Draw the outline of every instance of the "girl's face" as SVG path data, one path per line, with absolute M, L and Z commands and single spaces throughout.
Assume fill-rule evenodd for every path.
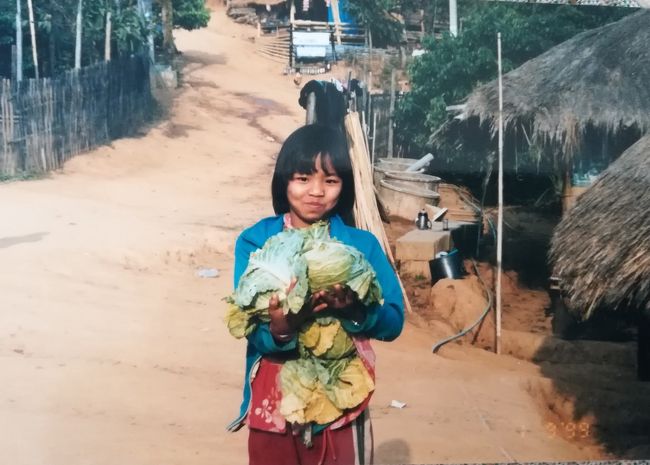
M 336 173 L 329 158 L 318 155 L 315 159 L 315 169 L 313 173 L 294 173 L 293 177 L 289 182 L 287 188 L 287 196 L 290 207 L 290 215 L 293 226 L 299 228 L 305 227 L 326 217 L 336 206 L 342 189 L 342 180 Z

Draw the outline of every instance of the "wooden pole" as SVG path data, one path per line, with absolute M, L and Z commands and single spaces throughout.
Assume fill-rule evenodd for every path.
M 18 82 L 22 81 L 23 75 L 23 43 L 22 28 L 21 5 L 21 0 L 16 0 L 16 81 Z
M 498 77 L 499 110 L 498 129 L 498 209 L 497 232 L 497 271 L 496 294 L 496 353 L 501 354 L 501 308 L 502 264 L 503 242 L 503 147 L 504 143 L 503 126 L 503 98 L 502 75 L 501 42 L 501 35 L 499 31 L 497 35 Z
M 310 92 L 308 96 L 306 112 L 306 125 L 317 123 L 316 116 L 316 95 L 314 92 Z
M 12 80 L 17 81 L 17 76 L 16 78 L 17 70 L 16 46 L 15 44 L 11 46 L 11 78 Z
M 110 61 L 111 57 L 111 29 L 112 25 L 111 12 L 109 9 L 106 14 L 105 42 L 104 59 L 106 61 Z
M 391 75 L 390 105 L 389 107 L 388 138 L 387 157 L 392 159 L 393 155 L 393 116 L 395 105 L 396 78 L 396 70 L 392 68 Z
M 373 120 L 372 139 L 371 160 L 371 165 L 372 171 L 374 174 L 375 158 L 375 151 L 376 135 L 377 119 L 377 115 L 378 115 L 376 111 L 373 111 L 372 116 L 373 114 Z
M 454 37 L 458 35 L 458 29 L 457 6 L 457 0 L 449 0 L 449 22 L 450 34 Z
M 330 5 L 332 9 L 332 13 L 334 21 L 336 41 L 337 45 L 341 45 L 341 25 L 339 7 L 338 0 L 331 0 Z
M 33 9 L 32 0 L 27 0 L 28 6 L 29 23 L 30 29 L 31 42 L 32 54 L 34 66 L 35 78 L 39 80 L 39 71 L 37 51 L 37 46 L 35 30 Z
M 78 0 L 78 4 L 76 24 L 76 30 L 75 53 L 75 69 L 80 69 L 81 65 L 81 61 L 82 31 L 82 16 L 83 0 Z

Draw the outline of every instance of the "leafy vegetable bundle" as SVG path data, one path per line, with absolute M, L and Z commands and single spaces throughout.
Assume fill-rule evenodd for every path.
M 313 293 L 330 288 L 337 284 L 346 285 L 357 294 L 360 302 L 366 306 L 382 301 L 381 289 L 371 266 L 358 250 L 330 237 L 327 223 L 320 222 L 307 228 L 286 230 L 270 238 L 262 248 L 251 254 L 248 266 L 242 275 L 236 290 L 227 300 L 230 305 L 225 320 L 233 337 L 241 338 L 250 334 L 259 323 L 270 321 L 268 310 L 270 297 L 275 293 L 285 314 L 298 314 Z M 304 324 L 298 332 L 298 359 L 285 361 L 280 376 L 282 395 L 281 412 L 289 422 L 326 424 L 338 418 L 344 410 L 356 407 L 374 390 L 374 382 L 356 353 L 353 341 L 335 317 L 320 317 Z M 292 278 L 297 279 L 294 287 L 287 293 Z

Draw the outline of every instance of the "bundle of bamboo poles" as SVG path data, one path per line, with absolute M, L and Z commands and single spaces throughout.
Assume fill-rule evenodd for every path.
M 387 255 L 391 263 L 395 266 L 395 261 L 391 251 L 389 242 L 380 217 L 373 181 L 372 171 L 366 138 L 363 131 L 358 113 L 351 112 L 344 118 L 344 126 L 346 131 L 348 146 L 353 172 L 355 184 L 355 198 L 354 213 L 355 223 L 358 228 L 371 232 L 377 237 L 384 251 Z M 398 279 L 403 295 L 405 306 L 408 312 L 412 311 L 405 289 L 398 274 Z
M 290 37 L 288 33 L 284 32 L 280 34 L 269 36 L 262 36 L 257 38 L 257 52 L 262 55 L 272 60 L 284 63 L 288 63 L 291 50 L 290 41 Z

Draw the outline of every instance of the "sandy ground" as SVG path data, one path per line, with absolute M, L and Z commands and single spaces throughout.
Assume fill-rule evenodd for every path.
M 281 140 L 302 122 L 303 114 L 297 103 L 298 89 L 277 65 L 254 55 L 254 46 L 247 38 L 254 30 L 230 23 L 220 9 L 206 30 L 178 33 L 178 46 L 187 62 L 182 85 L 169 116 L 138 138 L 120 140 L 69 162 L 63 170 L 44 179 L 0 185 L 0 281 L 2 285 L 0 320 L 0 447 L 4 462 L 14 465 L 137 464 L 246 464 L 246 433 L 227 434 L 224 426 L 234 417 L 240 400 L 243 375 L 244 343 L 229 336 L 221 320 L 224 309 L 221 299 L 231 290 L 233 241 L 240 230 L 271 211 L 268 190 L 273 161 Z M 436 336 L 430 328 L 409 323 L 398 342 L 378 345 L 378 387 L 372 403 L 377 463 L 476 462 L 585 459 L 603 457 L 597 447 L 577 445 L 549 435 L 528 382 L 540 376 L 540 367 L 514 358 L 496 356 L 467 346 L 445 348 L 439 356 L 429 353 Z M 219 269 L 219 278 L 207 279 L 195 275 L 201 266 Z M 403 410 L 387 407 L 393 398 L 407 403 Z

